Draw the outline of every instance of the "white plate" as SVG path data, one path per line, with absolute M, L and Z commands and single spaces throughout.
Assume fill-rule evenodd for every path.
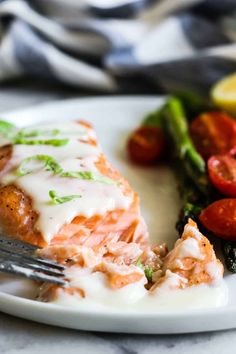
M 8 119 L 18 125 L 22 126 L 47 120 L 55 120 L 84 119 L 90 121 L 94 124 L 100 141 L 107 156 L 130 182 L 135 190 L 140 194 L 143 212 L 149 227 L 151 237 L 153 242 L 159 242 L 167 240 L 169 245 L 172 245 L 177 236 L 174 227 L 179 207 L 179 201 L 176 187 L 176 183 L 170 170 L 164 166 L 156 168 L 141 168 L 133 166 L 127 161 L 125 153 L 125 142 L 128 134 L 141 120 L 144 115 L 154 109 L 163 102 L 163 98 L 141 96 L 131 97 L 108 97 L 77 99 L 51 103 L 1 115 L 4 119 Z M 29 281 L 7 276 L 2 277 L 0 287 L 0 310 L 7 313 L 28 319 L 49 324 L 78 329 L 102 331 L 142 333 L 176 333 L 218 330 L 236 327 L 236 275 L 227 275 L 226 280 L 229 290 L 229 301 L 227 306 L 214 309 L 175 311 L 155 311 L 151 312 L 137 311 L 123 311 L 113 310 L 106 312 L 99 310 L 95 313 L 87 309 L 81 310 L 39 302 L 32 300 L 34 289 Z

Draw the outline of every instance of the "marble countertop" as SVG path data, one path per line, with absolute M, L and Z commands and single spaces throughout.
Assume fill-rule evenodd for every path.
M 77 331 L 44 325 L 20 319 L 4 314 L 0 312 L 0 354 L 55 354 L 136 354 L 208 354 L 212 353 L 217 354 L 230 354 L 235 352 L 236 344 L 236 330 L 195 334 L 179 335 L 145 335 L 113 334 Z M 60 87 L 51 86 L 41 83 L 36 86 L 29 81 L 22 83 L 9 84 L 0 87 L 0 112 L 21 108 L 38 103 L 53 100 L 81 96 L 78 92 Z

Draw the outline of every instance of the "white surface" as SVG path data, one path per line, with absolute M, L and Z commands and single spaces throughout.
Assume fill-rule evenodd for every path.
M 39 107 L 2 116 L 4 118 L 10 118 L 20 125 L 32 123 L 32 120 L 65 119 L 85 118 L 95 123 L 95 127 L 105 152 L 127 178 L 131 181 L 134 188 L 140 193 L 142 202 L 151 233 L 155 239 L 164 240 L 168 234 L 174 235 L 172 231 L 175 221 L 172 214 L 172 218 L 167 219 L 162 216 L 166 214 L 168 205 L 172 204 L 172 212 L 178 210 L 178 200 L 174 185 L 173 177 L 166 168 L 151 169 L 131 168 L 124 155 L 125 138 L 128 131 L 138 123 L 144 114 L 157 106 L 158 102 L 157 98 L 152 97 L 120 98 L 116 98 L 75 100 Z M 215 310 L 196 311 L 155 314 L 128 313 L 130 312 L 109 314 L 99 313 L 95 314 L 88 311 L 80 311 L 79 313 L 74 310 L 41 303 L 2 293 L 0 295 L 0 308 L 6 312 L 46 323 L 83 329 L 145 333 L 172 333 L 210 330 L 236 327 L 236 309 L 233 297 L 235 277 L 231 276 L 227 280 L 231 296 L 228 307 Z M 20 282 L 15 288 L 19 289 Z M 156 219 L 158 214 L 161 219 Z

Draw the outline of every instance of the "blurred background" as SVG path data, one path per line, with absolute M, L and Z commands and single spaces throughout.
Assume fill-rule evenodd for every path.
M 205 95 L 211 85 L 222 77 L 236 70 L 236 0 L 1 0 L 0 5 L 0 99 L 1 111 L 10 104 L 5 102 L 11 93 L 11 99 L 17 99 L 32 96 L 36 100 L 37 94 L 47 98 L 64 97 L 93 94 L 108 94 L 165 93 L 190 90 Z

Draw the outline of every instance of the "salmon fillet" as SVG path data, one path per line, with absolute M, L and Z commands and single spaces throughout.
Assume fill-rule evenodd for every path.
M 128 183 L 112 165 L 106 159 L 102 152 L 98 157 L 95 164 L 99 172 L 104 176 L 118 182 L 121 189 L 124 195 L 129 196 L 132 200 L 128 209 L 117 209 L 109 211 L 101 215 L 94 215 L 90 217 L 86 217 L 82 215 L 78 215 L 68 224 L 64 224 L 52 238 L 49 244 L 36 226 L 39 215 L 37 211 L 34 209 L 31 197 L 14 182 L 6 185 L 2 185 L 0 189 L 0 224 L 3 231 L 7 234 L 40 247 L 44 247 L 50 244 L 66 244 L 71 243 L 91 247 L 97 245 L 104 244 L 111 241 L 116 242 L 120 240 L 128 242 L 136 242 L 144 247 L 147 243 L 148 235 L 146 226 L 140 214 L 139 200 L 138 196 L 131 188 Z M 9 172 L 8 164 L 11 159 L 13 149 L 13 145 L 8 144 L 4 146 L 0 147 L 0 178 Z M 84 140 L 80 138 L 81 143 L 97 146 L 97 141 L 94 137 Z M 79 123 L 87 128 L 92 129 L 90 124 L 80 120 Z
M 214 284 L 223 278 L 223 267 L 221 263 L 216 257 L 212 246 L 207 239 L 199 231 L 196 224 L 192 220 L 186 225 L 182 236 L 176 243 L 173 250 L 169 252 L 165 244 L 151 247 L 148 242 L 148 234 L 146 225 L 141 215 L 138 195 L 132 189 L 129 184 L 107 160 L 99 148 L 98 142 L 90 124 L 80 120 L 79 126 L 86 129 L 78 132 L 78 137 L 74 138 L 72 148 L 49 148 L 50 153 L 54 156 L 44 155 L 49 150 L 41 145 L 35 148 L 6 144 L 0 147 L 0 224 L 3 231 L 12 236 L 40 247 L 36 254 L 66 265 L 66 276 L 69 282 L 66 287 L 44 284 L 40 288 L 38 298 L 44 301 L 54 301 L 64 293 L 68 295 L 83 298 L 87 296 L 85 288 L 81 285 L 76 285 L 75 279 L 82 274 L 95 275 L 100 274 L 105 286 L 112 290 L 118 290 L 133 284 L 137 284 L 153 293 L 165 285 L 169 289 L 181 289 L 200 284 Z M 81 212 L 72 217 L 69 222 L 62 222 L 52 236 L 48 238 L 40 228 L 40 208 L 48 208 L 49 216 L 44 213 L 44 218 L 52 219 L 51 209 L 55 209 L 64 221 L 64 215 L 61 210 L 68 212 L 68 209 L 60 209 L 60 205 L 71 200 L 75 197 L 79 199 L 78 204 L 70 204 L 72 209 L 79 206 L 83 203 L 93 211 L 93 205 L 91 201 L 90 189 L 101 198 L 93 201 L 102 212 L 91 212 L 89 216 Z M 54 188 L 53 182 L 59 187 L 65 184 L 68 191 L 73 187 L 74 176 L 81 195 L 60 196 L 52 208 L 52 201 L 42 199 L 37 204 L 32 196 L 36 195 L 40 199 L 44 191 L 44 181 L 50 187 Z M 32 154 L 35 150 L 38 154 L 33 156 L 33 160 L 46 159 L 49 165 L 26 166 L 26 172 L 23 167 L 23 174 L 17 175 L 20 165 L 22 174 L 22 162 L 19 156 L 23 156 L 27 163 L 32 160 Z M 58 134 L 55 129 L 40 127 L 44 134 Z M 81 171 L 68 171 L 64 173 L 64 169 L 75 166 L 79 166 Z M 108 205 L 107 209 L 99 208 L 103 203 Z M 113 198 L 114 194 L 119 203 L 115 204 Z M 34 178 L 30 180 L 32 189 L 28 187 L 29 178 Z M 67 137 L 75 132 L 67 131 Z M 36 133 L 31 131 L 26 134 L 31 135 Z M 117 208 L 113 205 L 125 205 Z M 95 176 L 100 177 L 96 183 Z M 75 124 L 71 130 L 77 129 Z M 91 159 L 90 153 L 96 157 Z M 74 155 L 71 162 L 70 154 Z M 103 183 L 109 183 L 105 188 Z M 87 166 L 92 169 L 86 171 Z M 86 180 L 94 178 L 92 182 Z

